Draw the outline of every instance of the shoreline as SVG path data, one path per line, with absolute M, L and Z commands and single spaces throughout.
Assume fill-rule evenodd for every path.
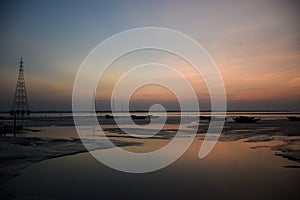
M 282 167 L 286 164 L 292 164 L 293 162 L 272 155 L 268 149 L 263 149 L 253 150 L 249 147 L 256 145 L 255 143 L 246 143 L 242 140 L 227 142 L 219 142 L 209 156 L 204 159 L 199 159 L 197 155 L 202 141 L 196 139 L 184 155 L 171 165 L 158 171 L 142 174 L 135 174 L 119 172 L 101 163 L 95 159 L 90 154 L 85 153 L 48 160 L 42 162 L 36 163 L 22 171 L 20 175 L 10 180 L 3 188 L 3 197 L 8 197 L 14 199 L 122 199 L 125 193 L 135 194 L 129 199 L 155 199 L 159 193 L 160 197 L 169 197 L 166 199 L 199 199 L 199 194 L 206 199 L 238 199 L 247 192 L 248 199 L 280 199 L 293 197 L 298 194 L 297 185 L 300 170 Z M 129 151 L 139 152 L 144 147 L 134 146 L 129 146 L 124 148 Z M 156 191 L 152 193 L 145 193 L 145 188 Z M 168 141 L 159 140 L 158 144 L 166 144 Z M 265 185 L 269 185 L 271 187 L 267 191 Z M 157 142 L 149 140 L 150 145 Z M 158 186 L 164 188 L 158 190 Z M 224 187 L 229 188 L 224 191 Z M 249 186 L 251 190 L 249 194 Z
M 30 130 L 37 128 L 42 129 L 41 132 L 26 132 L 24 137 L 0 137 L 0 157 L 1 161 L 0 168 L 1 172 L 0 177 L 0 184 L 2 184 L 12 177 L 17 176 L 20 170 L 25 168 L 34 163 L 49 159 L 82 153 L 87 151 L 79 138 L 75 138 L 77 134 L 74 126 L 68 123 L 72 120 L 62 121 L 60 117 L 56 117 L 48 121 L 51 124 L 55 124 L 55 126 L 43 126 L 39 121 L 37 124 L 30 122 L 24 127 Z M 300 123 L 280 120 L 269 120 L 252 124 L 240 124 L 229 121 L 226 122 L 221 136 L 218 141 L 225 142 L 244 140 L 244 142 L 256 144 L 252 149 L 263 148 L 269 148 L 273 155 L 282 157 L 286 159 L 300 163 Z M 145 140 L 129 136 L 114 126 L 113 120 L 107 120 L 103 119 L 105 122 L 102 128 L 109 138 L 118 146 L 139 146 L 144 145 Z M 177 117 L 173 117 L 160 132 L 156 134 L 152 139 L 156 139 L 171 140 L 176 132 Z M 195 125 L 187 123 L 188 129 L 198 129 L 196 139 L 203 141 L 209 122 L 200 122 Z M 96 142 L 91 140 L 91 143 L 95 149 L 101 149 L 112 148 L 108 144 Z M 279 144 L 273 145 L 261 145 L 265 142 L 279 142 Z M 129 129 L 133 133 L 141 133 L 139 129 Z M 288 168 L 300 168 L 296 164 L 293 166 L 285 166 Z
M 45 160 L 88 152 L 88 151 L 80 139 L 38 138 L 40 137 L 1 137 L 0 148 L 0 157 L 1 161 L 0 166 L 0 185 L 4 184 L 8 180 L 13 177 L 17 176 L 21 170 L 35 163 Z M 93 150 L 98 150 L 103 149 L 112 148 L 114 147 L 102 142 L 90 140 Z M 136 145 L 141 145 L 141 143 L 133 142 L 128 142 L 116 140 L 113 140 L 114 144 L 120 147 Z
M 88 152 L 88 151 L 80 139 L 73 138 L 73 139 L 48 138 L 30 137 L 1 137 L 0 154 L 1 161 L 0 168 L 0 185 L 5 184 L 10 179 L 19 175 L 19 172 L 24 169 L 35 163 L 51 159 L 84 153 Z M 282 167 L 289 168 L 300 168 L 300 157 L 300 153 L 299 149 L 294 149 L 293 146 L 299 146 L 300 140 L 299 138 L 288 141 L 286 139 L 274 138 L 266 140 L 265 137 L 258 136 L 230 139 L 222 138 L 222 135 L 219 142 L 233 142 L 240 141 L 244 143 L 256 144 L 249 149 L 255 149 L 266 148 L 275 156 L 281 157 L 288 160 L 298 163 L 294 165 L 287 165 Z M 114 135 L 108 136 L 114 144 L 115 144 L 119 147 L 136 146 L 141 146 L 145 143 L 141 142 L 132 141 L 130 142 L 125 140 L 133 138 L 129 136 Z M 103 149 L 112 148 L 113 147 L 101 142 L 91 140 L 91 145 L 95 148 L 91 151 Z M 276 141 L 283 143 L 275 145 L 259 145 L 262 143 Z M 204 136 L 202 134 L 198 134 L 195 140 L 204 140 Z M 171 138 L 151 138 L 150 140 L 169 140 Z M 142 141 L 146 139 L 135 138 L 135 140 Z M 123 141 L 114 139 L 114 138 L 123 139 Z

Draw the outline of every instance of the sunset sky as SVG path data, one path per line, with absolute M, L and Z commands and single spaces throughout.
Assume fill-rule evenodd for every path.
M 0 111 L 8 111 L 11 107 L 16 83 L 20 56 L 24 58 L 25 76 L 29 102 L 30 110 L 71 110 L 72 90 L 75 76 L 83 60 L 92 49 L 99 43 L 112 35 L 132 28 L 152 26 L 169 28 L 185 33 L 203 45 L 217 65 L 222 76 L 227 94 L 229 110 L 283 110 L 300 111 L 300 105 L 300 2 L 291 0 L 213 1 L 185 1 L 175 0 L 165 1 L 161 0 L 153 1 L 33 1 L 2 1 L 0 8 L 1 26 L 0 39 L 0 70 L 1 74 L 0 85 L 1 98 L 0 103 Z M 171 55 L 149 51 L 144 51 L 127 57 L 114 63 L 101 81 L 97 93 L 97 98 L 99 109 L 107 109 L 110 93 L 116 80 L 131 66 L 140 63 L 149 62 L 152 58 L 172 66 L 184 74 L 191 83 L 196 91 L 202 109 L 209 109 L 209 97 L 203 80 L 191 70 L 189 64 Z M 176 99 L 170 92 L 156 86 L 150 86 L 139 89 L 133 97 L 132 108 L 137 109 L 144 109 L 149 105 L 156 102 L 162 102 L 170 109 L 175 108 Z M 168 76 L 168 72 L 161 71 L 157 78 L 174 80 Z

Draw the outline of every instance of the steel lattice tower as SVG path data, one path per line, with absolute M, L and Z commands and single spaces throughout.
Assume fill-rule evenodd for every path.
M 19 73 L 16 87 L 15 94 L 13 102 L 12 110 L 11 111 L 10 110 L 11 114 L 16 113 L 17 115 L 21 114 L 22 115 L 26 114 L 30 114 L 30 112 L 28 104 L 26 89 L 25 85 L 24 72 L 24 68 L 22 59 L 21 57 L 19 69 Z

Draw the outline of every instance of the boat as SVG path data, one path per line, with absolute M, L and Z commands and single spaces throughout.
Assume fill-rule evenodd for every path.
M 211 120 L 211 116 L 200 116 L 199 119 L 201 120 L 205 120 L 210 121 Z
M 300 121 L 300 117 L 290 116 L 288 117 L 287 118 L 291 121 Z
M 105 118 L 108 119 L 114 119 L 114 116 L 110 115 L 105 115 Z
M 260 120 L 260 118 L 250 117 L 242 116 L 238 116 L 240 117 L 234 117 L 233 120 L 238 123 L 254 123 Z
M 227 120 L 226 116 L 225 118 L 221 117 L 211 116 L 200 116 L 199 118 L 200 120 L 204 120 L 211 121 L 211 120 L 218 121 L 222 121 L 222 120 L 226 121 Z
M 145 119 L 150 118 L 149 115 L 145 116 L 143 116 L 131 115 L 131 118 L 134 119 Z

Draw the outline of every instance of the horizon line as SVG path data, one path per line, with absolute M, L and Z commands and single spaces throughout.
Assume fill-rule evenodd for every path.
M 276 112 L 280 113 L 284 112 L 289 113 L 300 113 L 300 110 L 292 110 L 274 109 L 270 110 L 256 109 L 258 110 L 253 109 L 253 110 L 248 109 L 242 110 L 244 109 L 233 109 L 231 110 L 226 110 L 225 112 L 269 112 L 276 113 Z M 31 113 L 74 113 L 91 113 L 91 111 L 81 111 L 63 110 L 34 110 L 36 111 L 31 111 Z M 168 110 L 164 111 L 150 111 L 159 113 L 164 112 L 207 112 L 223 112 L 225 111 L 219 110 L 214 110 L 216 111 L 208 110 L 198 110 L 200 111 L 192 110 L 183 110 L 185 111 L 177 110 Z M 126 112 L 138 113 L 141 112 L 149 112 L 149 110 L 132 110 L 126 111 L 122 110 L 124 111 L 114 111 L 117 112 L 123 113 Z M 96 110 L 96 113 L 112 113 L 112 111 L 110 110 Z M 11 113 L 8 111 L 0 111 L 0 113 Z

